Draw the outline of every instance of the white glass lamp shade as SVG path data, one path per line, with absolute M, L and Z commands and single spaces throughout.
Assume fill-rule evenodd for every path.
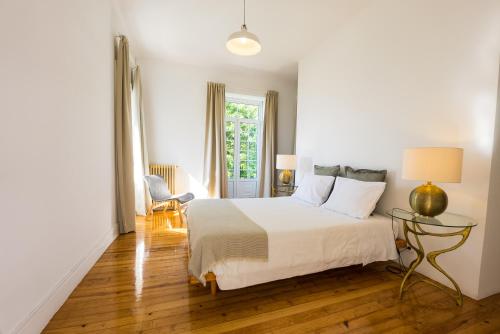
M 296 168 L 296 156 L 294 155 L 277 155 L 276 158 L 276 169 L 287 170 L 295 170 Z
M 461 183 L 462 171 L 463 148 L 439 147 L 422 147 L 420 148 L 412 148 L 404 150 L 402 178 L 409 180 L 415 180 L 450 183 Z
M 250 56 L 258 54 L 261 50 L 261 46 L 260 42 L 258 38 L 255 34 L 248 32 L 245 25 L 243 25 L 240 31 L 232 33 L 229 37 L 226 43 L 226 46 L 229 51 L 234 54 L 244 56 Z

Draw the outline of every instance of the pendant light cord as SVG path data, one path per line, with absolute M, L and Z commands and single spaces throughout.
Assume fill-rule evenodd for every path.
M 243 24 L 246 28 L 246 0 L 242 0 L 244 1 L 244 22 Z

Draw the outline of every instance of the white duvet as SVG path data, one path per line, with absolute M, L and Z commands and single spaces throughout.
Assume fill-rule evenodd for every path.
M 314 207 L 299 200 L 289 197 L 259 199 L 232 199 L 233 203 L 252 220 L 267 231 L 269 246 L 269 260 L 232 259 L 219 262 L 210 270 L 216 274 L 219 288 L 223 290 L 234 289 L 286 278 L 318 272 L 329 269 L 357 264 L 365 265 L 372 262 L 390 260 L 397 258 L 391 220 L 380 215 L 374 215 L 367 219 L 356 219 L 318 207 Z

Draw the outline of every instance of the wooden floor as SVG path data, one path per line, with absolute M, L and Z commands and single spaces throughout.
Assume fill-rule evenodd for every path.
M 232 291 L 219 291 L 216 297 L 211 296 L 208 288 L 187 285 L 187 268 L 186 230 L 180 227 L 178 217 L 170 214 L 157 215 L 153 221 L 137 220 L 137 232 L 120 236 L 108 249 L 45 328 L 45 333 L 219 333 L 223 332 L 244 333 L 342 333 L 346 332 L 365 333 L 500 333 L 500 294 L 478 302 L 466 298 L 463 307 L 457 307 L 449 296 L 433 286 L 418 283 L 400 302 L 397 297 L 400 277 L 385 271 L 385 263 L 359 267 L 352 267 L 289 279 Z

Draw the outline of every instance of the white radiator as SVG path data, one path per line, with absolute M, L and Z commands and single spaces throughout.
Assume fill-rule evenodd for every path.
M 150 175 L 158 175 L 163 177 L 167 184 L 171 193 L 176 195 L 175 183 L 176 185 L 176 172 L 177 166 L 173 165 L 165 164 L 150 164 L 149 167 L 149 171 Z

